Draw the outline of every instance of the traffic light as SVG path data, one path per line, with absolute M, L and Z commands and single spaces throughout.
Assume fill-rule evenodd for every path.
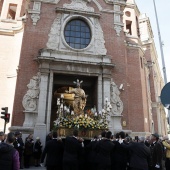
M 5 122 L 8 123 L 9 123 L 10 119 L 10 113 L 6 113 L 5 116 Z
M 4 116 L 1 116 L 1 118 L 5 120 L 6 116 L 5 118 L 5 115 L 7 113 L 8 113 L 8 107 L 2 107 L 1 110 L 2 110 L 1 114 L 4 115 Z
M 5 123 L 9 123 L 10 119 L 10 114 L 8 112 L 8 107 L 2 107 L 1 110 L 4 111 L 0 113 L 4 116 L 1 116 L 1 118 L 5 120 Z

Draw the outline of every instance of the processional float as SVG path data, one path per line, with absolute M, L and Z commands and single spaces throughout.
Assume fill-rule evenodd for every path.
M 110 110 L 112 107 L 110 103 L 106 97 L 105 102 L 104 108 L 100 111 L 97 111 L 95 105 L 93 108 L 84 110 L 86 105 L 87 97 L 88 97 L 85 93 L 85 92 L 81 87 L 82 81 L 77 80 L 77 81 L 72 83 L 76 84 L 76 88 L 70 87 L 62 87 L 55 91 L 54 95 L 57 99 L 56 103 L 57 107 L 57 114 L 56 119 L 54 122 L 54 129 L 56 129 L 57 130 L 59 135 L 63 137 L 70 135 L 71 135 L 73 130 L 76 129 L 80 131 L 79 135 L 85 138 L 91 138 L 96 135 L 100 135 L 101 131 L 106 130 L 108 129 L 109 119 L 109 114 Z

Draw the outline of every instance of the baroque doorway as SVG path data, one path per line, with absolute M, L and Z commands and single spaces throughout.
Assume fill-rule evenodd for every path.
M 87 76 L 77 75 L 72 75 L 58 74 L 54 74 L 53 89 L 52 101 L 51 110 L 51 114 L 50 129 L 52 129 L 54 124 L 52 123 L 56 120 L 57 116 L 57 98 L 54 94 L 56 91 L 62 88 L 71 87 L 75 88 L 75 84 L 72 82 L 75 81 L 78 79 L 81 81 L 82 79 L 83 83 L 81 85 L 81 87 L 85 92 L 88 97 L 87 96 L 87 101 L 86 106 L 84 110 L 90 109 L 94 107 L 95 106 L 97 107 L 97 95 L 98 88 L 97 90 L 98 84 L 97 86 L 98 78 L 98 77 Z

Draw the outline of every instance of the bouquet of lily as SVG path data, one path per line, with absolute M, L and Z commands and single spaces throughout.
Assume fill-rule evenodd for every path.
M 108 119 L 109 113 L 111 108 L 110 101 L 109 103 L 107 99 L 106 102 L 104 109 L 102 109 L 102 111 L 98 113 L 97 114 L 96 109 L 95 107 L 91 109 L 85 111 L 85 114 L 77 116 L 71 113 L 70 115 L 68 114 L 64 117 L 58 117 L 56 121 L 54 121 L 54 125 L 56 128 L 61 127 L 86 129 L 108 129 L 109 120 Z

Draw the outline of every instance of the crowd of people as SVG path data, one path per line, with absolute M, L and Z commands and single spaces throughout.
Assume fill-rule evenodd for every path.
M 46 138 L 46 143 L 44 148 L 42 152 L 42 145 L 39 137 L 37 137 L 35 142 L 34 142 L 32 133 L 25 139 L 24 143 L 22 139 L 22 135 L 20 132 L 10 133 L 5 137 L 4 133 L 0 131 L 0 170 L 17 170 L 23 168 L 22 163 L 24 161 L 24 168 L 29 168 L 31 159 L 33 156 L 34 160 L 35 166 L 46 166 L 46 170 L 86 170 L 84 169 L 93 170 L 170 170 L 170 143 L 167 136 L 161 139 L 157 133 L 151 135 L 146 137 L 137 137 L 137 136 L 133 139 L 122 131 L 114 135 L 109 131 L 103 131 L 100 136 L 96 136 L 91 140 L 84 140 L 78 136 L 78 131 L 74 129 L 73 135 L 62 139 L 58 137 L 57 132 L 49 133 Z
M 37 137 L 35 142 L 34 142 L 32 134 L 28 135 L 28 137 L 26 137 L 25 142 L 23 141 L 22 137 L 22 133 L 18 131 L 17 131 L 14 133 L 11 132 L 6 135 L 2 132 L 0 132 L 0 170 L 17 170 L 25 168 L 29 168 L 31 163 L 31 159 L 34 158 L 34 162 L 36 167 L 40 166 L 40 160 L 42 152 L 42 145 L 39 137 Z M 24 162 L 24 167 L 23 165 Z

